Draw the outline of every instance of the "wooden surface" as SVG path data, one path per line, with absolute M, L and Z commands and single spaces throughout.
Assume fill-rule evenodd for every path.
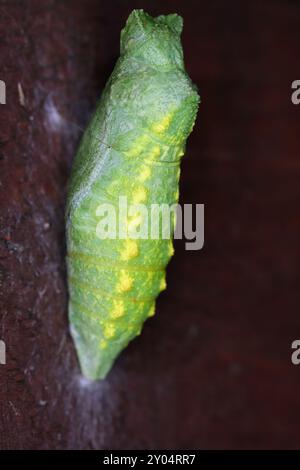
M 299 78 L 300 4 L 295 1 L 174 1 L 161 7 L 158 1 L 35 1 L 0 0 L 0 78 L 7 83 L 7 105 L 0 105 L 0 225 L 1 306 L 0 337 L 7 345 L 7 365 L 0 365 L 0 448 L 38 449 L 203 448 L 299 448 L 300 369 L 290 363 L 291 341 L 300 338 L 299 295 L 300 220 L 299 215 L 300 189 L 299 136 L 300 108 L 291 104 L 291 82 Z M 81 379 L 67 324 L 67 296 L 64 257 L 64 211 L 66 184 L 76 146 L 97 98 L 114 65 L 119 49 L 119 32 L 133 7 L 143 8 L 151 14 L 179 12 L 185 19 L 183 38 L 187 70 L 199 87 L 202 100 L 196 127 L 190 139 L 182 170 L 181 203 L 205 203 L 205 248 L 198 252 L 185 251 L 183 242 L 177 242 L 177 252 L 168 270 L 168 290 L 159 298 L 157 315 L 147 322 L 143 333 L 120 357 L 106 381 L 89 385 Z

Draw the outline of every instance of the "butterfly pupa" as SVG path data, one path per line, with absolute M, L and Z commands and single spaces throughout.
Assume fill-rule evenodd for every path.
M 90 379 L 104 378 L 118 355 L 140 331 L 145 320 L 155 313 L 155 298 L 166 287 L 165 278 L 166 267 L 173 253 L 172 236 L 174 229 L 174 222 L 168 239 L 160 234 L 156 239 L 149 235 L 154 223 L 151 217 L 148 228 L 148 237 L 141 238 L 133 237 L 129 229 L 141 225 L 142 215 L 125 215 L 121 223 L 128 229 L 123 236 L 110 237 L 100 236 L 99 220 L 103 215 L 101 207 L 112 207 L 115 211 L 115 218 L 121 220 L 120 199 L 127 201 L 128 205 L 141 205 L 151 212 L 152 205 L 165 205 L 169 207 L 178 201 L 178 185 L 181 159 L 184 153 L 186 140 L 193 128 L 198 108 L 199 98 L 196 88 L 185 71 L 180 37 L 183 23 L 181 17 L 176 14 L 164 15 L 153 18 L 142 10 L 134 10 L 130 15 L 121 34 L 121 46 L 120 55 L 82 139 L 74 161 L 68 189 L 66 220 L 68 285 L 69 289 L 69 317 L 71 330 L 83 374 Z

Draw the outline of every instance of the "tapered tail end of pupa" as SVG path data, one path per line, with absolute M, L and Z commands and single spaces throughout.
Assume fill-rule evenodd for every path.
M 105 338 L 101 324 L 94 318 L 87 316 L 87 311 L 80 306 L 74 305 L 70 299 L 69 308 L 70 332 L 75 345 L 82 375 L 89 380 L 95 380 L 104 379 L 111 369 L 115 361 L 123 349 L 127 347 L 128 343 L 134 339 L 140 332 L 141 327 L 133 330 L 129 328 L 116 338 L 112 339 Z
M 77 355 L 82 375 L 87 379 L 94 381 L 105 378 L 112 367 L 115 357 L 109 357 L 105 351 L 100 348 L 99 339 L 96 333 L 92 334 L 90 330 L 85 337 L 81 329 L 80 335 L 74 323 L 74 315 L 72 316 L 72 308 L 70 305 L 70 317 L 71 321 L 70 332 L 75 345 Z

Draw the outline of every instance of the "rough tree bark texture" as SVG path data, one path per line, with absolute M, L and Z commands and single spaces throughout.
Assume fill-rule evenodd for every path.
M 235 1 L 184 2 L 174 1 L 167 5 L 157 1 L 109 2 L 98 1 L 2 0 L 0 4 L 1 58 L 0 77 L 7 85 L 7 105 L 0 105 L 0 204 L 1 208 L 0 251 L 1 314 L 0 335 L 7 345 L 7 365 L 0 365 L 0 449 L 121 448 L 260 448 L 299 447 L 298 432 L 300 369 L 290 363 L 291 342 L 299 336 L 299 205 L 300 195 L 299 132 L 300 108 L 291 104 L 291 82 L 300 77 L 298 54 L 300 5 L 292 1 L 239 2 Z M 206 203 L 205 249 L 198 252 L 185 252 L 183 242 L 177 242 L 177 253 L 168 270 L 168 290 L 159 298 L 157 316 L 148 322 L 143 333 L 121 356 L 106 381 L 89 385 L 82 380 L 68 331 L 64 233 L 64 209 L 67 179 L 78 140 L 118 54 L 120 30 L 130 11 L 137 7 L 155 14 L 177 11 L 185 18 L 183 41 L 188 72 L 199 87 L 203 102 L 183 166 L 181 203 Z

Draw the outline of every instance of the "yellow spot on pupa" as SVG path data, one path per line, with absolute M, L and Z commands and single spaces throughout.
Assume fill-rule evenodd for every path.
M 139 179 L 142 182 L 146 181 L 151 175 L 151 171 L 150 167 L 146 166 L 143 170 L 139 176 L 138 180 Z
M 105 349 L 107 346 L 107 341 L 105 340 L 101 340 L 100 345 L 100 349 Z
M 168 254 L 169 256 L 173 256 L 174 254 L 174 249 L 173 244 L 170 240 L 170 242 L 168 246 Z
M 153 303 L 150 308 L 148 312 L 147 317 L 151 317 L 154 316 L 155 312 L 155 303 Z
M 161 153 L 160 147 L 158 146 L 154 146 L 152 150 L 151 148 L 150 154 L 150 158 L 154 158 L 159 156 Z
M 126 152 L 127 156 L 132 157 L 137 157 L 141 152 L 141 148 L 138 146 L 132 148 Z
M 119 300 L 114 300 L 113 307 L 113 308 L 110 314 L 110 317 L 116 319 L 114 318 L 119 318 L 123 316 L 124 314 L 124 305 L 123 301 Z
M 148 143 L 149 143 L 150 139 L 150 137 L 146 134 L 145 134 L 141 136 L 137 139 L 138 144 L 142 146 L 143 146 Z
M 113 337 L 115 334 L 115 326 L 111 323 L 107 323 L 104 327 L 104 334 L 105 338 L 109 339 Z
M 140 326 L 136 331 L 136 336 L 139 336 L 141 333 L 142 329 Z
M 123 251 L 121 255 L 121 259 L 125 261 L 128 260 L 129 260 L 137 256 L 138 254 L 138 245 L 136 241 L 134 240 L 127 239 L 125 242 L 125 246 Z
M 133 192 L 133 196 L 132 196 L 134 205 L 135 204 L 138 204 L 144 202 L 147 198 L 147 191 L 144 187 L 140 187 Z
M 125 153 L 129 156 L 127 157 L 137 157 L 142 151 L 143 150 L 141 146 L 135 144 L 134 147 L 133 147 Z
M 133 143 L 132 148 L 131 148 L 126 152 L 127 156 L 132 157 L 136 157 L 141 154 L 144 150 L 145 149 L 145 145 L 150 142 L 150 138 L 149 136 L 145 134 L 137 138 Z
M 133 281 L 129 274 L 122 270 L 120 274 L 120 280 L 118 286 L 118 291 L 122 293 L 122 292 L 126 292 L 132 289 Z
M 160 287 L 159 285 L 160 291 L 162 291 L 166 289 L 166 287 L 167 287 L 165 278 L 162 278 L 160 282 Z
M 157 133 L 160 134 L 164 132 L 169 126 L 171 121 L 171 115 L 169 114 L 165 115 L 160 121 L 156 123 L 152 126 L 152 130 Z
M 178 187 L 174 194 L 174 197 L 177 202 L 179 198 L 179 190 Z

